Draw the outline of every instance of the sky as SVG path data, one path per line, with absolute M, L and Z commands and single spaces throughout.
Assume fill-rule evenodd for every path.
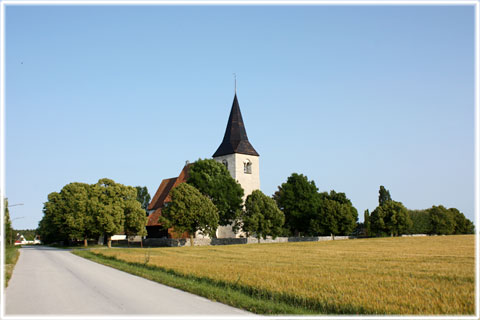
M 359 212 L 359 221 L 363 221 L 364 209 L 374 210 L 378 203 L 379 185 L 385 185 L 394 200 L 402 202 L 408 209 L 425 209 L 437 204 L 457 208 L 474 221 L 474 6 L 449 6 L 338 6 L 326 5 L 292 6 L 161 6 L 23 6 L 7 5 L 5 13 L 6 36 L 5 159 L 5 192 L 10 204 L 24 203 L 9 209 L 15 229 L 37 228 L 48 193 L 60 191 L 69 182 L 95 183 L 104 176 L 126 185 L 147 187 L 152 197 L 163 179 L 177 176 L 186 162 L 211 157 L 222 141 L 234 94 L 234 72 L 237 78 L 237 94 L 249 140 L 260 155 L 261 191 L 271 196 L 293 172 L 306 175 L 322 191 L 345 192 Z

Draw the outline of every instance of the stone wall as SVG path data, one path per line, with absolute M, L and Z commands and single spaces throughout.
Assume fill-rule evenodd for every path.
M 259 243 L 258 239 L 253 237 L 246 238 L 216 238 L 212 239 L 206 238 L 194 238 L 194 246 L 219 245 L 248 244 Z M 185 239 L 149 238 L 144 240 L 144 246 L 149 247 L 173 247 L 190 246 L 190 239 Z M 267 239 L 260 239 L 260 243 L 274 243 L 297 242 L 303 242 L 307 241 L 311 242 L 326 241 L 331 241 L 333 237 L 327 236 L 325 237 L 278 237 L 274 239 L 267 237 Z M 344 240 L 353 238 L 355 237 L 343 236 L 336 236 L 334 240 Z

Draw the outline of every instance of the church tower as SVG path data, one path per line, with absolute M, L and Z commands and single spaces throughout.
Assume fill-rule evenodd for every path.
M 222 163 L 226 166 L 231 175 L 242 187 L 244 191 L 244 199 L 255 190 L 260 189 L 259 162 L 259 155 L 250 143 L 248 139 L 241 113 L 236 93 L 235 94 L 223 141 L 213 155 L 213 159 Z M 217 231 L 217 237 L 221 238 L 238 236 L 232 230 L 230 226 L 225 227 L 220 227 Z

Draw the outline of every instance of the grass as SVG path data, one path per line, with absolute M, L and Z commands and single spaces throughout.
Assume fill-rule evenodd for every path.
M 60 249 L 83 249 L 102 248 L 106 248 L 106 245 L 90 244 L 86 247 L 85 248 L 83 244 L 75 245 L 64 245 L 52 244 L 47 245 L 47 246 Z
M 5 274 L 5 287 L 7 287 L 13 272 L 13 270 L 20 254 L 18 246 L 6 246 L 5 249 L 5 266 L 4 270 Z
M 120 249 L 79 251 L 78 254 L 129 272 L 219 301 L 257 313 L 266 314 L 393 314 L 416 315 L 461 315 L 474 314 L 475 302 L 475 250 L 474 235 L 406 238 L 382 238 L 299 243 L 259 244 L 223 246 L 142 249 Z

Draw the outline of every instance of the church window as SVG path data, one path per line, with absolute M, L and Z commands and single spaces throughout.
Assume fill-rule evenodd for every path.
M 249 174 L 253 173 L 252 172 L 252 163 L 247 159 L 244 163 L 244 173 Z
M 228 161 L 224 159 L 225 160 L 222 160 L 223 165 L 225 165 L 225 166 L 228 170 Z

